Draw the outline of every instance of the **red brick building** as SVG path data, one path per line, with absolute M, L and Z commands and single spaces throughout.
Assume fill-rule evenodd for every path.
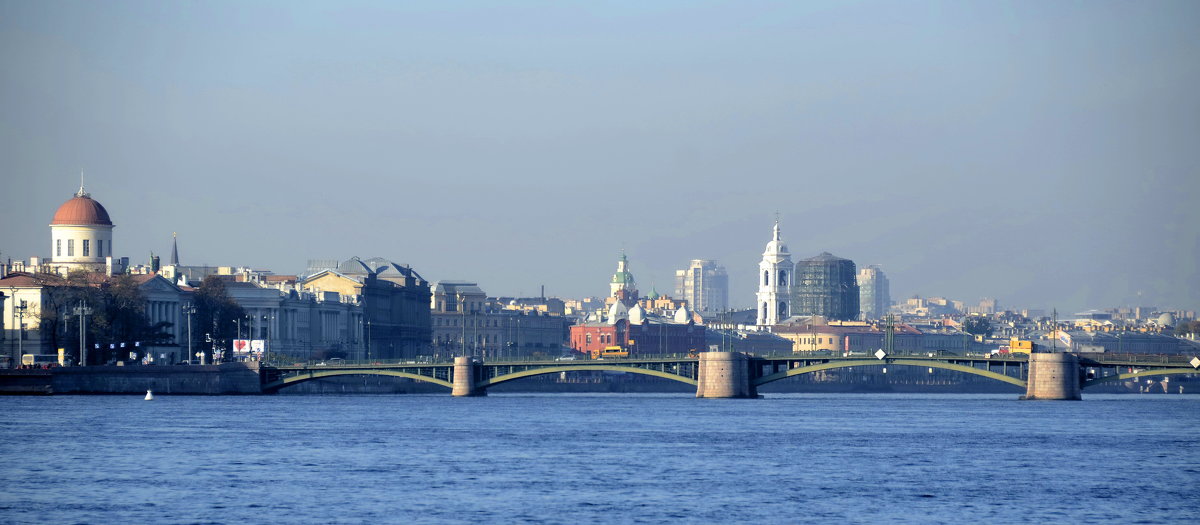
M 570 347 L 589 356 L 609 346 L 618 346 L 629 351 L 631 357 L 636 356 L 644 357 L 665 354 L 684 354 L 705 349 L 705 326 L 692 323 L 680 324 L 647 319 L 640 324 L 631 323 L 628 319 L 619 319 L 614 324 L 594 322 L 570 326 Z

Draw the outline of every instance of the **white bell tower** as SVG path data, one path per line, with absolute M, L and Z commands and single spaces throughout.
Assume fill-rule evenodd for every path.
M 792 303 L 793 275 L 795 268 L 786 245 L 781 241 L 779 223 L 777 219 L 773 231 L 773 239 L 767 245 L 760 263 L 757 277 L 759 286 L 756 296 L 757 322 L 758 326 L 772 326 L 792 315 Z

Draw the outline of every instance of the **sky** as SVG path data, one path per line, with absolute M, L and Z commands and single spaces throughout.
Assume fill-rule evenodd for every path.
M 729 270 L 732 306 L 752 306 L 756 268 L 777 216 L 795 261 L 825 251 L 885 270 L 894 301 L 917 294 L 974 302 L 995 297 L 1003 308 L 1086 309 L 1136 305 L 1199 309 L 1200 298 L 1200 3 L 1192 1 L 841 2 L 36 2 L 0 1 L 0 258 L 49 256 L 52 212 L 77 190 L 82 169 L 88 189 L 115 221 L 114 251 L 138 264 L 170 252 L 172 232 L 178 232 L 182 264 L 250 266 L 288 275 L 304 271 L 308 260 L 379 256 L 412 266 L 426 278 L 471 280 L 496 295 L 602 296 L 623 249 L 642 292 L 672 293 L 675 271 L 696 258 L 715 259 Z

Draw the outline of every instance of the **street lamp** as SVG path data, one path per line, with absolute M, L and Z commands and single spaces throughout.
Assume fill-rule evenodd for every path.
M 192 356 L 192 323 L 191 325 L 192 315 L 197 312 L 193 303 L 185 303 L 182 307 L 183 313 L 187 315 L 188 323 L 187 322 L 188 332 L 188 349 L 187 360 L 190 361 Z
M 18 326 L 18 354 L 16 362 L 19 363 L 22 355 L 23 355 L 23 341 L 24 337 L 23 333 L 24 329 L 23 317 L 28 307 L 27 305 L 27 301 L 21 300 L 17 305 L 13 307 L 16 312 L 19 319 Z
M 275 319 L 275 315 L 273 314 L 265 314 L 261 316 L 264 324 L 265 324 L 265 334 L 263 335 L 264 341 L 264 355 L 263 357 L 265 363 L 269 358 L 269 352 L 270 344 L 269 344 L 271 332 L 271 321 Z
M 81 366 L 87 366 L 86 328 L 85 330 L 86 321 L 86 317 L 92 313 L 92 309 L 86 306 L 83 300 L 80 300 L 79 306 L 76 306 L 73 310 L 74 314 L 79 317 L 80 325 L 80 336 Z

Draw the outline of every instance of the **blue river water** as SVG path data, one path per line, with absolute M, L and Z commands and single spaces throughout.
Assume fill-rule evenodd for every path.
M 847 522 L 930 523 L 1200 523 L 1200 395 L 1086 395 L 1083 402 L 1020 402 L 1012 395 L 779 394 L 756 400 L 697 399 L 685 394 L 496 394 L 483 398 L 454 398 L 444 395 L 359 395 L 214 397 L 160 396 L 150 403 L 136 396 L 0 397 L 0 523 L 621 523 L 644 522 L 737 523 Z

